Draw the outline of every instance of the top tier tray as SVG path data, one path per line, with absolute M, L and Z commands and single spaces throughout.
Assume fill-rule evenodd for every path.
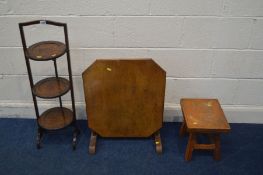
M 54 60 L 59 57 L 63 55 L 66 51 L 66 47 L 65 44 L 57 41 L 42 41 L 44 42 L 39 42 L 30 46 L 28 49 L 28 57 L 33 60 L 39 61 L 43 61 Z

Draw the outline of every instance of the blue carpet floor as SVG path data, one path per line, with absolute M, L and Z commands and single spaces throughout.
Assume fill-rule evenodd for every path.
M 77 121 L 81 131 L 76 151 L 72 151 L 71 147 L 72 129 L 63 130 L 56 133 L 45 134 L 43 141 L 43 149 L 37 150 L 35 145 L 36 125 L 35 120 L 17 119 L 0 119 L 0 174 L 17 175 L 41 174 L 46 175 L 53 174 L 60 175 L 83 174 L 92 175 L 111 174 L 116 175 L 143 174 L 152 175 L 156 174 L 199 175 L 210 175 L 225 174 L 236 175 L 245 174 L 258 175 L 263 174 L 263 125 L 249 124 L 231 124 L 231 133 L 222 135 L 221 161 L 214 161 L 212 157 L 212 152 L 195 151 L 191 162 L 184 162 L 184 154 L 187 142 L 187 137 L 179 138 L 178 135 L 180 123 L 165 123 L 161 131 L 163 146 L 163 155 L 156 155 L 152 139 L 107 139 L 99 138 L 97 145 L 97 154 L 92 156 L 88 154 L 88 145 L 90 133 L 86 126 L 86 121 Z

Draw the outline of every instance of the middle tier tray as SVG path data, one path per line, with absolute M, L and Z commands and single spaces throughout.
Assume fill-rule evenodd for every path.
M 38 119 L 38 124 L 43 128 L 49 130 L 55 130 L 64 128 L 68 126 L 72 123 L 73 119 L 73 114 L 71 110 L 67 108 L 61 107 L 57 107 L 49 109 L 43 113 Z
M 58 77 L 59 78 L 53 77 L 49 77 L 51 78 L 46 78 L 42 80 L 41 80 L 34 85 L 33 90 L 34 95 L 35 95 L 42 98 L 53 98 L 61 96 L 68 92 L 70 88 L 70 84 L 68 80 L 64 78 Z

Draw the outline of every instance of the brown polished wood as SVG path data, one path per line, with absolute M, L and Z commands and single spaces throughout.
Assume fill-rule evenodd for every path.
M 73 120 L 73 114 L 71 110 L 66 108 L 54 107 L 56 108 L 53 108 L 49 109 L 42 114 L 38 119 L 38 122 L 41 127 L 50 130 L 61 129 L 71 124 Z
M 64 78 L 58 77 L 52 77 L 44 79 L 43 79 L 36 83 L 34 87 L 33 88 L 33 93 L 37 96 L 43 98 L 52 98 L 61 96 L 68 92 L 70 89 L 70 84 L 68 80 Z
M 186 151 L 185 156 L 185 160 L 189 161 L 192 157 L 192 153 L 194 149 L 210 150 L 214 150 L 214 159 L 219 161 L 220 157 L 220 133 L 228 132 L 230 131 L 230 127 L 218 100 L 216 99 L 181 99 L 181 106 L 184 118 L 183 122 L 180 129 L 180 136 L 183 136 L 187 132 L 189 132 L 189 137 Z M 197 143 L 196 136 L 201 133 L 206 133 L 209 137 L 212 142 L 211 144 L 201 144 Z
M 52 60 L 57 58 L 63 55 L 66 51 L 66 45 L 63 43 L 56 41 L 43 41 L 34 44 L 28 48 L 27 53 L 28 57 L 31 59 L 38 61 L 43 61 Z
M 162 126 L 164 105 L 165 83 L 165 79 L 166 75 L 164 70 L 159 67 L 152 59 L 125 60 L 121 59 L 116 60 L 97 60 L 88 68 L 82 73 L 84 87 L 88 125 L 94 132 L 103 137 L 149 137 L 159 130 Z

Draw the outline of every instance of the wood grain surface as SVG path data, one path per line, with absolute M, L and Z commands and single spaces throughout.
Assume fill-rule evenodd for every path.
M 67 108 L 64 108 L 57 107 L 49 109 L 42 114 L 38 119 L 38 122 L 41 127 L 45 129 L 50 130 L 61 129 L 71 124 L 73 120 L 73 114 L 71 110 Z
M 163 118 L 166 72 L 151 59 L 123 60 L 106 60 L 97 60 L 87 69 L 82 73 L 84 88 L 88 123 L 88 127 L 103 137 L 147 137 L 151 135 L 162 127 Z
M 57 58 L 63 55 L 66 51 L 66 45 L 63 43 L 56 41 L 44 41 L 34 44 L 28 48 L 28 52 L 27 54 L 29 58 L 38 61 L 43 61 L 52 60 Z
M 70 88 L 70 84 L 68 80 L 64 78 L 58 77 L 50 77 L 41 80 L 34 85 L 33 89 L 33 93 L 37 96 L 43 98 L 52 98 L 60 96 L 68 92 Z
M 217 99 L 181 99 L 181 105 L 185 121 L 188 131 L 195 131 L 200 132 L 211 131 L 226 132 L 230 131 L 230 127 L 227 121 L 223 111 Z

